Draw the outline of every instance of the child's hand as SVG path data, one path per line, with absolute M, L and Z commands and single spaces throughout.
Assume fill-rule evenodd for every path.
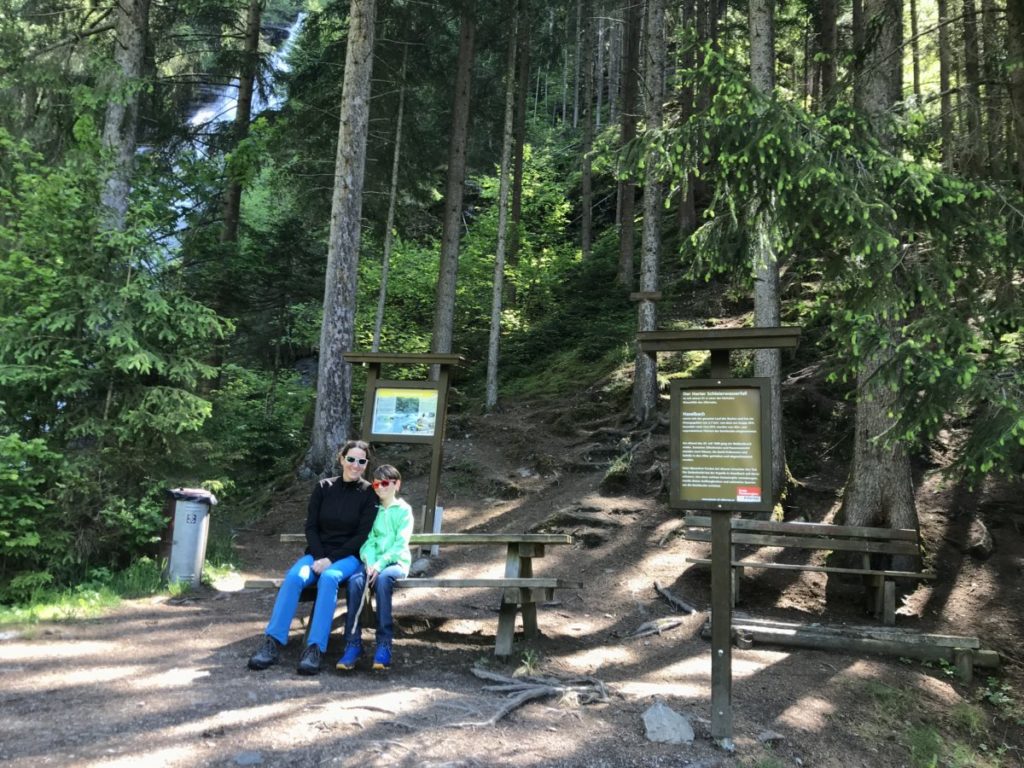
M 373 587 L 377 578 L 378 572 L 373 566 L 367 566 L 366 572 L 367 580 L 367 584 L 371 587 Z

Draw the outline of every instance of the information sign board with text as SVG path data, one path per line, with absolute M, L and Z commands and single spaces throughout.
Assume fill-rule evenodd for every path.
M 771 511 L 773 498 L 771 485 L 770 428 L 768 401 L 770 394 L 769 380 L 765 378 L 732 379 L 678 380 L 671 384 L 671 475 L 670 502 L 672 507 L 682 509 Z
M 437 427 L 439 392 L 437 385 L 432 382 L 390 382 L 378 381 L 372 392 L 372 412 L 370 420 L 370 433 L 367 439 L 387 442 L 432 442 Z

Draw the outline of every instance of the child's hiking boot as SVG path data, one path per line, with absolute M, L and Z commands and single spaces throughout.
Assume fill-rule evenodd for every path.
M 391 645 L 391 640 L 383 640 L 377 642 L 376 648 L 373 661 L 373 670 L 387 670 L 391 665 L 392 660 Z
M 352 640 L 346 646 L 343 654 L 336 664 L 336 669 L 347 671 L 353 670 L 362 653 L 362 645 L 361 640 Z

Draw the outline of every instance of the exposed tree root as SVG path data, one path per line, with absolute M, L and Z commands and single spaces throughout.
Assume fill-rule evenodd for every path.
M 531 700 L 553 696 L 558 696 L 565 701 L 573 701 L 579 704 L 588 704 L 608 701 L 608 692 L 603 682 L 593 677 L 587 676 L 564 679 L 551 676 L 537 676 L 509 677 L 475 666 L 471 672 L 479 678 L 497 683 L 497 685 L 484 686 L 483 690 L 508 694 L 506 702 L 493 714 L 485 720 L 453 723 L 446 726 L 456 728 L 493 726 L 509 714 Z

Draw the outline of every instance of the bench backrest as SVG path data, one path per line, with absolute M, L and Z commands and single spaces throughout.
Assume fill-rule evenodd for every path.
M 814 523 L 780 522 L 731 518 L 732 543 L 744 545 L 891 554 L 918 555 L 920 543 L 917 531 L 912 529 L 895 529 L 879 527 L 861 527 Z M 685 517 L 685 537 L 690 540 L 711 541 L 711 517 L 694 515 Z

